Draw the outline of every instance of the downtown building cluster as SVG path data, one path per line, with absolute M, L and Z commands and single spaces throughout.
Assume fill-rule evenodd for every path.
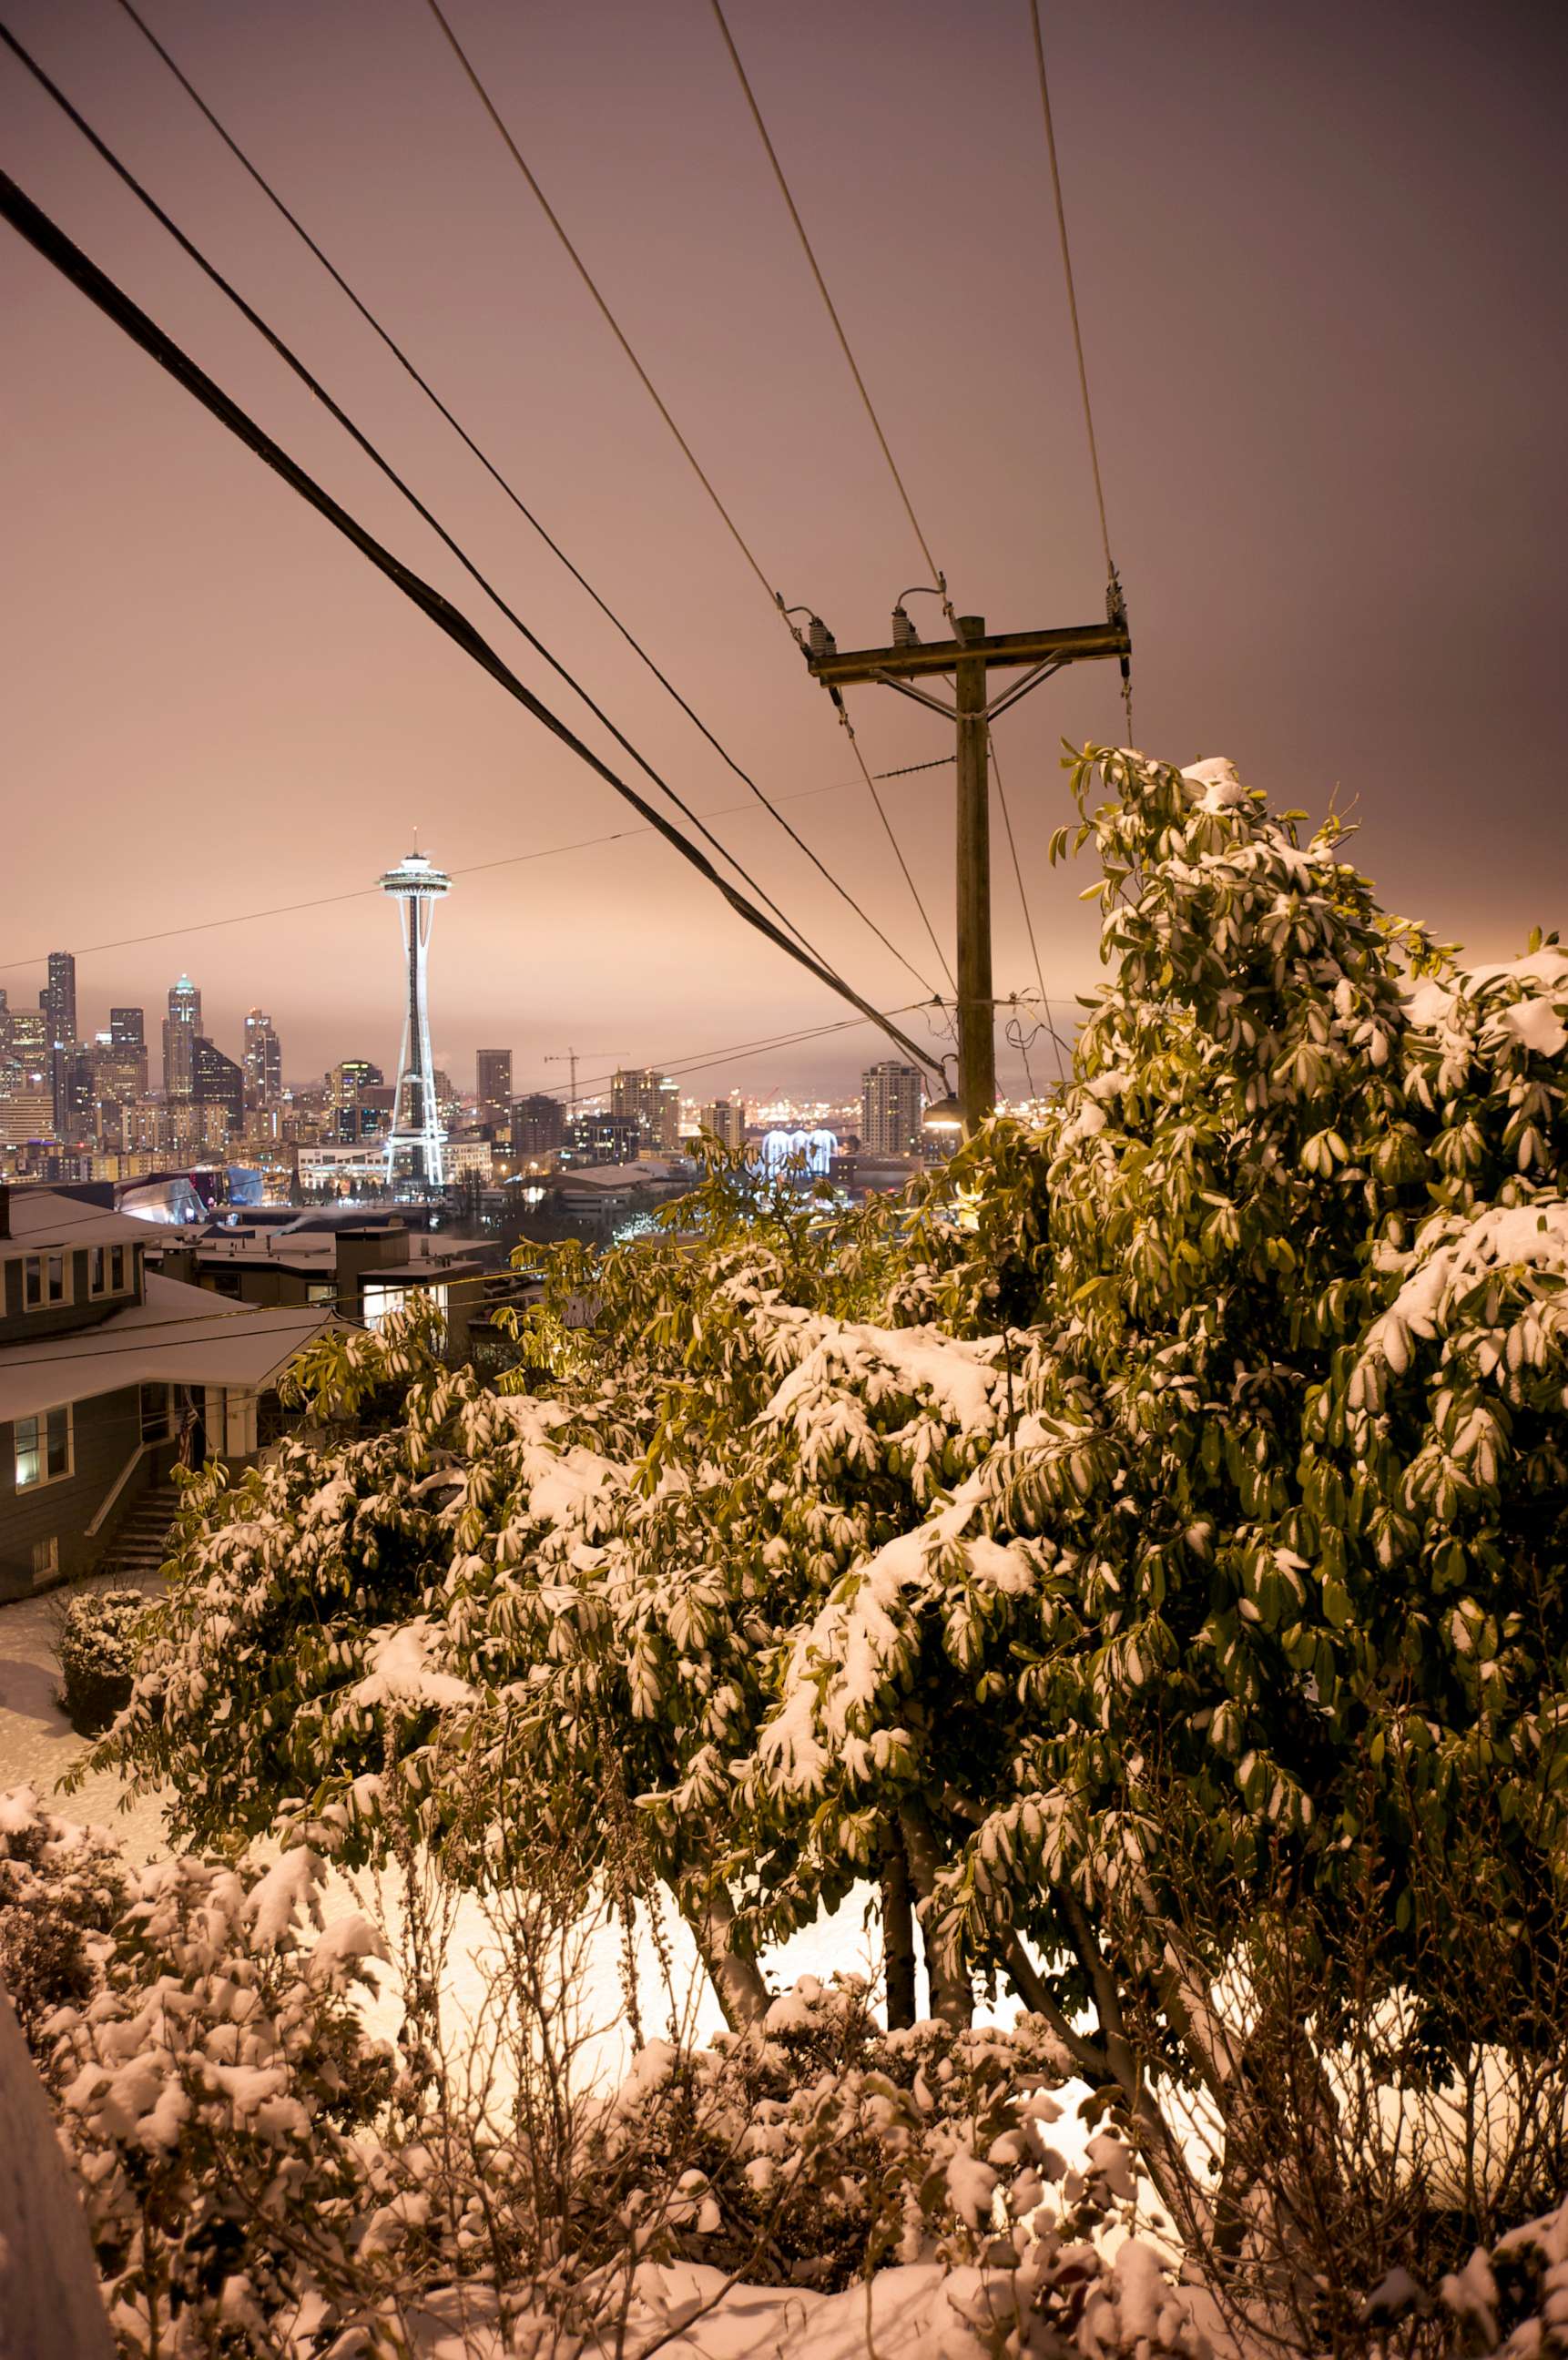
M 280 1033 L 267 1011 L 253 1007 L 230 1051 L 206 1027 L 200 986 L 182 972 L 169 989 L 163 1011 L 112 1004 L 101 1031 L 82 1023 L 73 955 L 51 952 L 35 1007 L 0 989 L 0 1175 L 21 1180 L 126 1182 L 184 1167 L 243 1164 L 314 1192 L 367 1188 L 381 1177 L 397 1110 L 397 1077 L 367 1056 L 345 1056 L 311 1081 L 286 1081 Z M 479 1048 L 471 1094 L 437 1065 L 432 1077 L 446 1185 L 488 1185 L 674 1158 L 684 1164 L 699 1132 L 737 1152 L 834 1127 L 834 1147 L 892 1165 L 922 1156 L 923 1077 L 916 1067 L 887 1060 L 866 1069 L 857 1105 L 766 1103 L 740 1091 L 705 1102 L 684 1098 L 677 1079 L 657 1067 L 621 1066 L 580 1100 L 537 1090 L 515 1094 L 510 1049 Z

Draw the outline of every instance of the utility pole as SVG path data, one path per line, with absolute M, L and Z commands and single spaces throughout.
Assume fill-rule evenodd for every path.
M 1131 650 L 1124 604 L 1113 584 L 1105 624 L 988 636 L 982 617 L 955 617 L 956 639 L 923 645 L 902 602 L 893 609 L 894 645 L 841 653 L 821 619 L 813 616 L 806 645 L 808 669 L 839 705 L 845 686 L 871 682 L 892 688 L 957 723 L 957 965 L 959 1098 L 966 1134 L 970 1135 L 993 1112 L 995 1100 L 994 1008 L 992 967 L 990 871 L 989 735 L 992 723 L 1042 681 L 1074 661 L 1117 658 L 1126 677 Z M 955 679 L 955 699 L 950 705 L 915 682 L 948 673 Z M 988 674 L 994 670 L 1025 672 L 987 704 Z

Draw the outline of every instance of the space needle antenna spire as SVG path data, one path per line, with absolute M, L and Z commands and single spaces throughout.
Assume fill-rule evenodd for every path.
M 451 879 L 416 849 L 379 879 L 380 889 L 398 901 L 404 950 L 406 1003 L 392 1125 L 387 1141 L 386 1176 L 389 1188 L 394 1185 L 401 1164 L 415 1183 L 428 1189 L 444 1186 L 444 1139 L 436 1094 L 428 1008 L 427 978 L 429 943 L 436 901 L 451 890 Z

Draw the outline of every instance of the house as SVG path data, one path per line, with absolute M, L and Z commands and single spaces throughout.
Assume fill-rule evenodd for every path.
M 305 1348 L 334 1321 L 330 1309 L 314 1306 L 258 1312 L 146 1267 L 148 1249 L 168 1235 L 153 1225 L 49 1187 L 0 1185 L 0 1601 L 104 1566 L 145 1496 L 168 1485 L 173 1464 L 217 1457 L 239 1464 L 256 1456 L 271 1426 L 279 1381 Z M 165 1528 L 175 1506 L 172 1491 L 164 1491 Z
M 153 1247 L 154 1262 L 165 1274 L 254 1307 L 317 1306 L 374 1330 L 417 1295 L 428 1300 L 444 1322 L 448 1349 L 461 1358 L 470 1349 L 471 1329 L 488 1324 L 491 1309 L 515 1293 L 508 1274 L 490 1268 L 499 1255 L 491 1245 L 409 1228 L 396 1213 L 342 1224 L 322 1215 L 267 1208 L 201 1231 L 165 1232 Z

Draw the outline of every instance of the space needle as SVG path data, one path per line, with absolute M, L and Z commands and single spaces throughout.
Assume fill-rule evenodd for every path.
M 397 1176 L 400 1161 L 406 1161 L 411 1178 L 426 1187 L 440 1188 L 444 1185 L 444 1138 L 435 1089 L 427 995 L 428 952 L 435 902 L 451 890 L 451 879 L 416 850 L 379 879 L 380 889 L 398 901 L 405 952 L 407 999 L 392 1123 L 386 1150 L 386 1180 L 389 1188 Z

